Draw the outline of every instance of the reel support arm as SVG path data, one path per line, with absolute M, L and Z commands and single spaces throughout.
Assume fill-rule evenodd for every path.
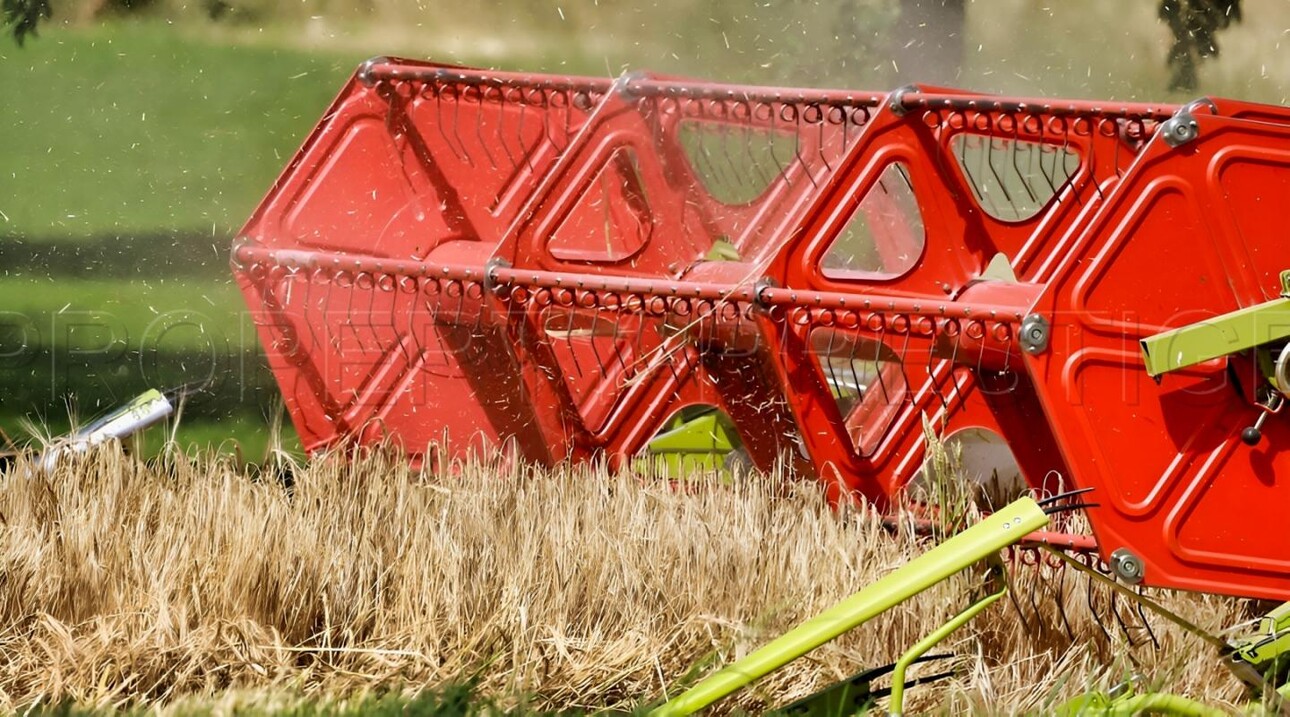
M 1049 517 L 1031 498 L 1021 498 L 876 582 L 845 599 L 748 655 L 702 680 L 684 693 L 652 711 L 651 717 L 667 717 L 693 714 L 818 647 L 859 626 L 977 562 L 996 556 L 1000 550 L 1017 542 L 1026 535 L 1047 525 Z M 999 592 L 973 606 L 927 637 L 902 657 L 906 667 L 932 646 L 1004 593 Z M 895 684 L 903 684 L 903 671 L 898 666 Z M 893 688 L 893 705 L 899 705 L 900 694 Z

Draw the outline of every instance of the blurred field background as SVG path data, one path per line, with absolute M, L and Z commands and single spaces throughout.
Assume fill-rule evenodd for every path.
M 510 69 L 607 75 L 640 68 L 723 80 L 883 89 L 948 70 L 894 62 L 898 0 L 820 2 L 719 0 L 415 2 L 411 0 L 236 0 L 212 20 L 208 3 L 156 0 L 137 12 L 114 12 L 104 0 L 54 1 L 55 17 L 21 48 L 0 38 L 0 426 L 19 439 L 26 420 L 49 432 L 121 402 L 146 387 L 209 383 L 185 405 L 178 446 L 146 441 L 160 456 L 148 464 L 106 450 L 44 476 L 23 458 L 0 474 L 0 713 L 39 703 L 49 715 L 126 708 L 187 713 L 357 714 L 438 708 L 462 680 L 521 709 L 634 707 L 673 688 L 687 669 L 736 655 L 908 560 L 927 545 L 908 536 L 887 536 L 870 515 L 832 512 L 809 486 L 784 487 L 774 475 L 726 490 L 675 491 L 661 481 L 483 465 L 429 477 L 379 455 L 354 464 L 334 457 L 295 470 L 293 483 L 225 458 L 184 458 L 186 448 L 205 444 L 255 460 L 268 450 L 293 449 L 290 431 L 270 432 L 276 394 L 227 268 L 229 241 L 355 66 L 370 55 L 403 55 Z M 944 81 L 982 91 L 1136 100 L 1184 100 L 1205 92 L 1284 104 L 1290 92 L 1290 6 L 1280 0 L 1245 0 L 1245 21 L 1221 33 L 1222 55 L 1201 65 L 1198 91 L 1169 93 L 1168 35 L 1152 0 L 979 0 L 966 4 L 961 63 Z M 950 683 L 914 692 L 915 707 L 957 713 L 1042 712 L 1089 687 L 1108 687 L 1134 671 L 1160 686 L 1231 707 L 1240 697 L 1231 680 L 1193 639 L 1153 620 L 1161 650 L 1143 649 L 1148 635 L 1121 604 L 1129 627 L 1120 632 L 1109 597 L 1074 577 L 1019 570 L 1021 612 L 1001 604 L 948 643 L 960 673 Z M 755 711 L 888 659 L 964 602 L 979 576 L 963 575 L 744 695 L 736 706 Z M 1238 601 L 1169 593 L 1167 605 L 1213 631 L 1256 613 Z M 406 703 L 405 689 L 446 688 Z M 1066 605 L 1073 640 L 1054 609 Z
M 745 3 L 741 0 L 664 0 L 627 4 L 604 0 L 436 2 L 417 0 L 195 1 L 54 0 L 54 17 L 20 48 L 6 37 L 0 46 L 0 248 L 0 429 L 21 437 L 24 418 L 59 432 L 73 415 L 88 418 L 146 388 L 204 384 L 186 405 L 179 440 L 262 455 L 277 393 L 227 270 L 227 249 L 235 233 L 355 66 L 370 55 L 399 55 L 510 69 L 612 75 L 638 68 L 749 83 L 793 83 L 879 89 L 926 78 L 983 91 L 1121 99 L 1189 99 L 1167 92 L 1169 31 L 1156 17 L 1157 2 L 1001 0 L 967 2 L 958 67 L 898 66 L 898 0 Z M 1245 0 L 1245 21 L 1219 34 L 1222 56 L 1201 64 L 1199 91 L 1280 103 L 1290 94 L 1290 6 L 1278 0 Z

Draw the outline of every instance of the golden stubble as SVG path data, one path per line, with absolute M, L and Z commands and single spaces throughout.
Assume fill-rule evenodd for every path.
M 147 464 L 107 447 L 44 474 L 22 458 L 0 478 L 0 711 L 68 698 L 87 705 L 150 705 L 162 711 L 243 692 L 339 699 L 370 690 L 415 690 L 473 677 L 488 695 L 545 708 L 623 708 L 663 696 L 689 670 L 733 659 L 902 564 L 927 546 L 926 539 L 888 529 L 866 508 L 832 509 L 814 484 L 755 474 L 730 482 L 700 478 L 678 485 L 660 478 L 583 467 L 555 471 L 468 462 L 437 474 L 413 470 L 397 456 L 379 452 L 321 457 L 297 469 L 291 483 L 214 458 L 177 454 Z M 1090 687 L 1106 687 L 1135 672 L 1156 686 L 1230 704 L 1241 692 L 1200 641 L 1149 617 L 1159 648 L 1154 650 L 1136 612 L 1071 572 L 1017 564 L 1012 572 L 1016 602 L 1002 601 L 945 643 L 956 677 L 911 693 L 915 709 L 952 712 L 1037 713 Z M 720 707 L 760 712 L 864 668 L 885 663 L 966 604 L 980 586 L 981 574 L 963 573 L 768 678 Z M 1213 631 L 1253 615 L 1239 600 L 1155 592 L 1168 606 Z M 1109 611 L 1123 615 L 1128 636 Z

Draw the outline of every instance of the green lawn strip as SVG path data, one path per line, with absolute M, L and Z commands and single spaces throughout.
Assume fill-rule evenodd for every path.
M 3 354 L 16 350 L 18 341 L 50 348 L 88 352 L 119 341 L 131 349 L 171 350 L 175 349 L 220 350 L 254 349 L 255 337 L 248 309 L 232 279 L 106 280 L 23 277 L 0 279 L 0 344 Z
M 270 449 L 281 450 L 296 458 L 305 456 L 298 437 L 288 420 L 276 427 L 262 414 L 249 410 L 239 410 L 216 419 L 180 417 L 177 427 L 168 421 L 145 430 L 133 439 L 135 450 L 141 455 L 151 457 L 161 452 L 172 438 L 184 452 L 211 452 L 237 456 L 245 461 L 260 464 L 271 460 Z M 61 412 L 52 412 L 42 415 L 0 412 L 0 427 L 13 443 L 39 448 L 46 440 L 68 434 L 73 423 L 65 407 Z M 78 417 L 77 424 L 83 424 L 104 411 L 88 412 Z
M 245 220 L 362 57 L 355 53 L 312 53 L 255 46 L 223 46 L 205 43 L 164 23 L 154 21 L 65 29 L 51 27 L 20 49 L 9 43 L 0 44 L 0 86 L 6 99 L 0 111 L 0 236 L 81 237 L 111 233 L 152 232 L 162 228 L 227 236 Z
M 186 451 L 212 451 L 224 454 L 234 454 L 249 462 L 262 463 L 270 460 L 269 449 L 280 449 L 297 458 L 304 457 L 297 434 L 288 419 L 279 426 L 272 426 L 264 415 L 248 412 L 239 412 L 217 420 L 186 420 L 181 417 L 177 428 L 173 429 L 167 424 L 148 429 L 138 442 L 138 449 L 145 455 L 156 455 L 171 437 Z

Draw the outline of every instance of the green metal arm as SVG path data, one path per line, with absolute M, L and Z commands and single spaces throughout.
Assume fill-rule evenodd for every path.
M 759 649 L 704 679 L 684 693 L 649 713 L 656 717 L 693 714 L 827 642 L 862 624 L 979 561 L 997 555 L 1000 550 L 1018 541 L 1027 534 L 1047 526 L 1048 518 L 1033 500 L 1023 497 L 860 591 L 846 598 Z
M 1281 272 L 1281 298 L 1241 309 L 1143 339 L 1140 344 L 1148 374 L 1154 378 L 1166 373 L 1290 337 L 1290 272 Z
M 928 635 L 903 654 L 897 662 L 892 677 L 892 682 L 888 712 L 892 715 L 903 715 L 903 699 L 906 681 L 905 675 L 909 667 L 929 650 L 972 619 L 988 606 L 1007 594 L 1008 589 L 1006 581 L 1001 581 L 999 590 L 979 600 Z
M 1061 717 L 1131 717 L 1144 714 L 1171 715 L 1178 717 L 1223 717 L 1229 713 L 1196 700 L 1175 694 L 1150 692 L 1113 698 L 1101 693 L 1083 695 L 1059 707 L 1054 713 Z

